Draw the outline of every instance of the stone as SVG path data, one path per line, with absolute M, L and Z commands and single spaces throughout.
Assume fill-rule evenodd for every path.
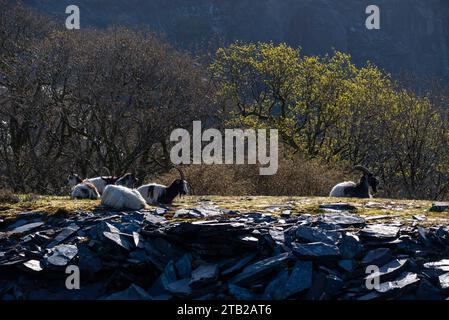
M 350 273 L 354 271 L 355 270 L 355 266 L 353 260 L 347 259 L 343 260 L 341 260 L 338 262 L 338 266 L 343 270 Z
M 103 300 L 153 300 L 153 298 L 142 288 L 134 284 L 131 284 L 131 286 L 125 290 L 118 292 L 112 294 L 104 298 Z
M 420 281 L 416 273 L 406 272 L 402 274 L 396 279 L 396 280 L 388 282 L 380 283 L 379 288 L 375 290 L 380 293 L 385 293 L 390 292 L 396 290 L 401 290 L 411 285 L 416 284 Z
M 449 203 L 447 202 L 436 202 L 434 203 L 433 203 L 431 208 L 429 210 L 432 212 L 440 212 L 449 211 Z
M 96 273 L 102 270 L 103 266 L 102 259 L 101 261 L 100 257 L 90 250 L 87 245 L 83 244 L 79 246 L 79 250 L 78 254 L 79 256 L 79 260 L 78 264 L 81 272 L 86 272 L 91 275 Z
M 255 258 L 256 254 L 257 253 L 253 253 L 248 255 L 243 258 L 237 260 L 232 259 L 232 265 L 227 268 L 228 269 L 223 270 L 221 274 L 224 276 L 231 274 L 235 272 L 239 271 Z
M 103 232 L 103 234 L 106 238 L 110 240 L 119 246 L 129 251 L 133 248 L 133 246 L 129 240 L 123 235 L 119 233 L 107 232 Z
M 324 214 L 319 218 L 319 222 L 330 225 L 335 226 L 335 228 L 342 227 L 342 228 L 353 227 L 361 227 L 365 225 L 365 221 L 362 217 L 352 214 L 346 212 L 342 212 L 340 213 L 328 213 Z
M 400 228 L 395 226 L 380 224 L 374 224 L 366 226 L 363 230 L 362 228 L 361 233 L 360 231 L 361 236 L 368 238 L 380 240 L 390 240 L 396 238 L 397 238 Z
M 175 264 L 175 268 L 177 272 L 177 274 L 179 278 L 187 278 L 191 276 L 192 272 L 192 258 L 191 254 L 187 253 L 177 260 Z
M 371 280 L 374 278 L 379 278 L 381 282 L 382 281 L 393 278 L 394 277 L 403 270 L 408 261 L 408 259 L 396 259 L 380 267 L 378 272 L 374 272 L 365 277 L 365 280 Z
M 312 286 L 313 270 L 313 263 L 309 261 L 298 261 L 294 266 L 285 286 L 286 296 L 289 297 L 308 289 Z
M 182 279 L 168 284 L 167 289 L 172 294 L 181 298 L 188 298 L 191 294 L 192 296 L 192 289 L 189 284 L 190 284 L 190 278 L 186 278 L 188 279 Z
M 265 299 L 272 300 L 281 300 L 285 299 L 288 295 L 288 291 L 286 289 L 286 285 L 289 279 L 289 274 L 287 270 L 282 270 L 277 276 L 272 279 L 266 287 L 263 295 Z
M 201 287 L 217 280 L 219 275 L 219 269 L 217 264 L 206 263 L 201 265 L 192 271 L 191 280 L 189 284 L 192 288 L 196 288 Z
M 16 215 L 17 218 L 21 218 L 30 219 L 39 218 L 43 217 L 44 213 L 45 212 L 21 212 Z
M 10 232 L 10 235 L 19 235 L 25 233 L 42 226 L 44 225 L 44 222 L 33 222 L 35 223 L 31 223 L 23 225 L 19 227 L 17 227 Z
M 424 268 L 431 269 L 443 272 L 449 272 L 449 259 L 443 259 L 443 260 L 432 262 L 424 263 Z
M 446 273 L 438 277 L 440 288 L 444 290 L 445 290 L 449 289 L 449 273 Z
M 339 233 L 334 231 L 324 230 L 320 228 L 315 227 L 303 226 L 299 226 L 296 230 L 295 236 L 298 240 L 306 242 L 321 242 L 329 244 L 335 244 L 340 237 Z
M 228 285 L 228 290 L 229 292 L 235 299 L 240 300 L 254 300 L 256 299 L 256 295 L 255 295 L 249 290 L 245 288 L 235 285 L 231 283 L 231 284 Z
M 51 255 L 47 256 L 46 261 L 50 264 L 58 267 L 65 266 L 78 254 L 78 250 L 76 245 L 58 245 L 51 249 Z
M 80 229 L 76 224 L 72 223 L 72 224 L 62 230 L 56 237 L 52 242 L 47 245 L 47 248 L 50 249 L 62 242 L 72 235 Z
M 391 250 L 387 248 L 379 248 L 368 251 L 364 257 L 361 262 L 364 265 L 382 265 L 386 263 L 391 260 L 392 257 Z
M 347 233 L 342 236 L 340 243 L 338 245 L 341 254 L 344 259 L 351 259 L 359 255 L 363 250 L 363 245 L 362 245 L 358 236 L 354 234 L 351 233 Z
M 328 204 L 320 204 L 319 208 L 322 209 L 327 209 L 343 211 L 350 211 L 358 209 L 354 206 L 348 203 L 330 203 Z
M 290 253 L 284 253 L 259 261 L 248 266 L 239 274 L 232 279 L 231 278 L 231 283 L 244 286 L 249 284 L 284 266 L 291 258 Z
M 43 270 L 43 267 L 40 261 L 38 260 L 30 260 L 22 264 L 28 269 L 35 272 L 39 272 Z
M 166 222 L 166 220 L 165 218 L 158 215 L 153 215 L 155 214 L 146 213 L 144 217 L 145 217 L 145 221 L 152 224 L 161 224 L 165 222 Z
M 331 245 L 320 242 L 315 243 L 301 244 L 292 243 L 292 249 L 295 254 L 296 255 L 301 258 L 320 259 L 335 259 L 340 257 L 340 251 L 338 247 L 334 245 Z

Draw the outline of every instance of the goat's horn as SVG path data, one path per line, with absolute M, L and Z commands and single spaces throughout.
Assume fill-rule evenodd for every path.
M 372 175 L 372 174 L 366 167 L 359 165 L 357 165 L 353 167 L 352 171 L 356 170 L 361 171 L 366 174 L 368 175 Z
M 176 167 L 173 167 L 179 172 L 181 180 L 185 180 L 185 176 L 183 172 L 180 168 Z
M 106 172 L 108 176 L 112 176 L 110 171 L 109 168 L 108 168 L 105 166 L 103 166 L 103 168 Z

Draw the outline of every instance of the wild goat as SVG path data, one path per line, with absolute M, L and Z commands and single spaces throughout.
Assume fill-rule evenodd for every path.
M 73 199 L 90 199 L 95 200 L 101 197 L 96 187 L 91 183 L 87 181 L 82 181 L 84 182 L 79 183 L 72 188 L 71 197 Z
M 103 194 L 101 203 L 109 207 L 119 210 L 123 210 L 127 209 L 132 210 L 140 210 L 146 207 L 146 201 L 136 189 L 131 189 L 123 186 L 115 185 L 108 185 L 105 189 Z
M 111 176 L 102 176 L 88 179 L 84 180 L 89 182 L 94 185 L 101 195 L 104 191 L 105 187 L 108 185 L 113 185 L 113 184 L 125 186 L 129 188 L 134 188 L 138 180 L 134 174 L 128 173 L 120 178 L 115 177 Z M 71 173 L 66 181 L 67 185 L 73 188 L 75 186 L 83 182 L 83 180 L 78 176 L 80 175 Z
M 350 181 L 343 182 L 338 184 L 333 187 L 330 193 L 330 197 L 345 197 L 368 198 L 372 198 L 372 194 L 370 192 L 369 187 L 373 188 L 372 189 L 373 193 L 377 193 L 377 187 L 379 183 L 378 179 L 366 168 L 362 166 L 358 165 L 352 169 L 362 171 L 363 175 L 358 183 Z
M 137 189 L 140 193 L 145 199 L 148 204 L 171 204 L 176 196 L 186 195 L 188 192 L 188 185 L 183 172 L 178 168 L 174 168 L 180 173 L 180 178 L 173 181 L 170 186 L 166 186 L 154 183 L 150 184 L 143 185 Z

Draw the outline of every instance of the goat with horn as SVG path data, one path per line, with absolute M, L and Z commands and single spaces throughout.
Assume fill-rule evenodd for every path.
M 188 185 L 184 174 L 180 168 L 174 167 L 178 171 L 180 175 L 180 179 L 175 180 L 168 186 L 153 183 L 149 184 L 143 185 L 137 189 L 139 192 L 145 199 L 148 204 L 171 204 L 176 196 L 180 196 L 188 194 Z
M 373 196 L 370 192 L 370 186 L 373 192 L 373 193 L 377 193 L 377 187 L 379 183 L 378 179 L 374 175 L 374 174 L 365 167 L 360 165 L 357 165 L 353 167 L 352 171 L 356 170 L 361 171 L 363 175 L 360 179 L 358 183 L 350 181 L 341 182 L 333 187 L 330 193 L 329 197 L 343 197 L 366 198 L 372 198 Z

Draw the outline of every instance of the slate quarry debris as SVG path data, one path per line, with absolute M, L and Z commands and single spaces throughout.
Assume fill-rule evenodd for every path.
M 177 210 L 171 218 L 165 208 L 129 212 L 113 211 L 101 206 L 92 212 L 80 211 L 64 216 L 48 216 L 44 213 L 23 213 L 2 223 L 0 231 L 0 299 L 8 300 L 61 299 L 150 300 L 203 299 L 271 300 L 294 299 L 322 300 L 419 299 L 447 299 L 449 295 L 449 227 L 444 225 L 428 227 L 403 224 L 399 221 L 389 222 L 360 218 L 350 204 L 323 204 L 324 214 L 273 214 L 273 210 L 259 212 L 241 213 L 209 206 Z M 80 268 L 80 290 L 66 289 L 66 268 L 73 265 Z M 379 279 L 379 286 L 373 289 L 366 285 L 375 278 Z M 373 271 L 367 272 L 367 267 L 378 267 Z

